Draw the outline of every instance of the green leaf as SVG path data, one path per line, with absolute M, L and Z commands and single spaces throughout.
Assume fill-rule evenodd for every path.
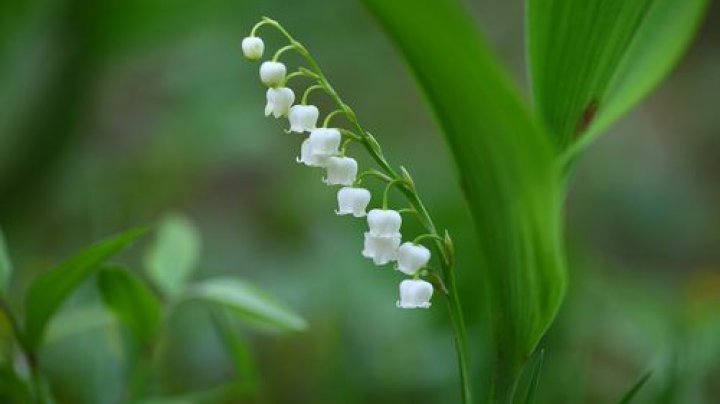
M 561 248 L 560 206 L 561 198 L 559 175 L 552 146 L 540 126 L 535 123 L 515 88 L 478 32 L 467 11 L 455 0 L 365 0 L 405 57 L 424 91 L 443 130 L 458 168 L 461 184 L 470 206 L 479 240 L 480 262 L 458 262 L 459 283 L 464 284 L 462 277 L 465 271 L 482 271 L 487 280 L 473 287 L 478 294 L 484 287 L 490 299 L 495 345 L 496 383 L 495 392 L 499 395 L 510 395 L 520 369 L 555 316 L 564 294 L 566 275 Z
M 264 292 L 252 285 L 234 278 L 214 278 L 193 285 L 188 291 L 186 297 L 188 299 L 199 299 L 215 305 L 229 309 L 234 313 L 254 325 L 285 331 L 301 331 L 307 329 L 307 324 L 305 320 Z
M 644 385 L 648 381 L 652 374 L 650 370 L 642 376 L 633 386 L 623 397 L 619 403 L 622 404 L 629 404 L 635 396 Z
M 190 220 L 184 216 L 177 214 L 169 214 L 164 218 L 159 227 L 155 241 L 145 257 L 145 267 L 149 277 L 157 286 L 161 290 L 168 296 L 175 296 L 183 290 L 193 271 L 197 269 L 201 246 L 200 237 L 196 228 Z
M 249 351 L 247 344 L 234 325 L 226 310 L 216 310 L 211 310 L 211 318 L 218 334 L 228 355 L 232 361 L 235 369 L 236 377 L 242 385 L 246 387 L 248 391 L 254 391 L 257 386 L 257 377 L 254 364 Z
M 536 356 L 534 360 L 532 365 L 530 377 L 528 383 L 524 402 L 527 404 L 531 404 L 535 401 L 535 397 L 539 383 L 540 376 L 544 359 L 544 350 L 541 349 Z
M 7 249 L 4 237 L 2 231 L 0 231 L 0 298 L 6 295 L 12 273 L 12 266 Z
M 667 75 L 687 47 L 696 29 L 708 2 L 704 0 L 528 0 L 528 45 L 531 75 L 536 105 L 561 149 L 565 149 L 581 138 L 583 145 L 611 124 L 638 102 Z
M 42 341 L 47 324 L 60 306 L 82 281 L 98 269 L 100 264 L 125 248 L 146 232 L 146 228 L 134 228 L 114 237 L 94 245 L 73 257 L 51 271 L 40 276 L 31 284 L 25 298 L 25 316 L 24 343 L 30 351 L 36 351 Z
M 141 279 L 129 271 L 117 266 L 105 266 L 98 274 L 98 286 L 105 304 L 129 330 L 139 344 L 146 344 L 152 341 L 158 329 L 161 320 L 162 312 L 161 304 L 158 298 L 145 284 Z

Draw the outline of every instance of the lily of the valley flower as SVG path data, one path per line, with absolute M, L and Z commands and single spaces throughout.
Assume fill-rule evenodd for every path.
M 338 129 L 330 128 L 319 128 L 312 131 L 307 139 L 301 144 L 301 156 L 296 161 L 312 167 L 325 167 L 330 157 L 338 155 L 341 139 L 341 135 Z
M 324 181 L 327 185 L 338 185 L 351 186 L 355 182 L 357 174 L 358 168 L 356 160 L 349 157 L 330 157 L 327 162 L 326 169 L 327 167 L 327 175 Z
M 264 43 L 261 38 L 252 36 L 243 39 L 241 45 L 243 53 L 246 58 L 250 60 L 258 60 L 262 57 L 264 50 Z
M 306 131 L 309 132 L 316 129 L 317 122 L 319 115 L 319 111 L 317 107 L 312 105 L 294 105 L 289 111 L 288 117 L 290 124 L 290 131 L 293 132 L 301 133 Z
M 270 87 L 275 87 L 283 85 L 285 81 L 286 72 L 286 68 L 283 63 L 270 61 L 266 61 L 261 64 L 260 69 L 260 78 L 262 83 Z
M 407 309 L 424 308 L 428 309 L 431 305 L 430 300 L 433 293 L 433 286 L 429 282 L 418 279 L 413 279 L 411 280 L 403 280 L 399 286 L 400 298 L 397 302 L 398 307 Z
M 400 229 L 402 222 L 399 212 L 393 210 L 377 209 L 373 209 L 367 215 L 367 219 L 369 231 L 365 233 L 364 248 L 362 252 L 363 256 L 367 258 L 371 258 L 376 265 L 384 265 L 396 259 L 398 248 L 401 242 L 401 236 Z
M 284 87 L 280 87 L 276 88 L 269 88 L 266 93 L 267 103 L 265 109 L 265 115 L 268 116 L 271 114 L 276 118 L 287 115 L 295 99 L 295 94 L 290 88 Z
M 375 265 L 384 265 L 396 259 L 397 255 L 397 250 L 401 242 L 401 234 L 399 233 L 384 236 L 374 235 L 367 231 L 364 235 L 364 247 L 362 253 L 364 257 L 372 259 Z
M 394 210 L 374 209 L 368 213 L 367 218 L 369 229 L 369 233 L 374 236 L 392 236 L 399 234 L 402 220 L 400 213 Z
M 338 210 L 336 210 L 336 214 L 341 215 L 346 215 L 351 214 L 355 217 L 362 217 L 366 216 L 366 210 L 371 198 L 371 194 L 367 189 L 350 187 L 344 187 L 339 190 L 337 195 L 338 203 Z
M 410 242 L 405 242 L 399 248 L 397 254 L 397 270 L 409 275 L 414 275 L 420 269 L 426 266 L 430 259 L 431 255 L 430 250 L 424 246 Z

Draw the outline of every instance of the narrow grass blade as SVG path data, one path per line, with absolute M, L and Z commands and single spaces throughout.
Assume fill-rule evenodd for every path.
M 642 376 L 633 386 L 623 397 L 618 404 L 629 404 L 644 385 L 648 381 L 652 374 L 652 371 L 649 371 Z
M 12 273 L 12 265 L 10 260 L 9 255 L 5 241 L 4 236 L 0 229 L 0 297 L 4 297 L 7 291 Z

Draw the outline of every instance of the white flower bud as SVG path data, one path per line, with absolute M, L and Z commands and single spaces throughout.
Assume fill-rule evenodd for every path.
M 418 279 L 411 280 L 403 280 L 399 286 L 400 298 L 397 302 L 397 307 L 408 309 L 423 308 L 428 309 L 431 305 L 430 300 L 433 293 L 433 288 L 432 284 L 426 281 Z
M 397 250 L 401 242 L 401 234 L 397 233 L 392 235 L 384 236 L 377 236 L 370 233 L 366 232 L 364 236 L 364 247 L 362 253 L 364 257 L 372 259 L 375 265 L 384 265 L 396 259 Z
M 260 78 L 262 82 L 266 85 L 270 87 L 276 87 L 284 84 L 286 73 L 286 68 L 284 64 L 279 62 L 266 61 L 261 64 L 260 69 Z
M 356 160 L 348 157 L 330 157 L 327 162 L 326 169 L 327 167 L 327 177 L 322 181 L 329 185 L 338 185 L 351 186 L 355 181 L 357 175 L 358 167 Z
M 264 50 L 264 43 L 262 39 L 258 37 L 250 36 L 252 37 L 247 37 L 242 40 L 242 50 L 245 57 L 250 60 L 257 60 L 261 58 L 263 54 Z
M 329 158 L 338 154 L 341 140 L 341 135 L 339 130 L 331 128 L 319 128 L 312 131 L 307 139 L 301 144 L 301 156 L 296 161 L 312 167 L 324 167 L 327 165 Z
M 431 254 L 429 249 L 422 245 L 406 242 L 399 247 L 397 254 L 397 270 L 409 275 L 413 275 L 420 269 L 426 266 L 430 259 Z
M 373 209 L 368 213 L 367 218 L 369 229 L 369 233 L 375 236 L 390 236 L 399 233 L 402 222 L 402 219 L 398 211 L 392 210 Z
M 289 111 L 288 117 L 290 124 L 290 131 L 293 132 L 301 133 L 306 131 L 309 132 L 315 129 L 319 115 L 319 111 L 317 107 L 312 105 L 294 105 Z
M 336 214 L 341 215 L 346 215 L 351 214 L 355 217 L 361 217 L 366 216 L 366 210 L 371 198 L 371 194 L 368 190 L 363 188 L 344 187 L 339 190 L 337 195 L 338 207 Z
M 284 87 L 277 88 L 269 88 L 266 93 L 267 103 L 265 109 L 265 115 L 268 116 L 271 114 L 276 118 L 287 115 L 295 99 L 294 93 L 290 88 Z

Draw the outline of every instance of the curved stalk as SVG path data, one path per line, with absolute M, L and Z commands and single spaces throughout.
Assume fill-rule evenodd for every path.
M 454 335 L 454 342 L 457 358 L 461 389 L 462 403 L 472 403 L 472 393 L 470 379 L 470 365 L 467 344 L 467 336 L 462 307 L 458 294 L 455 275 L 453 270 L 454 260 L 451 241 L 447 235 L 441 236 L 427 210 L 417 193 L 414 182 L 406 170 L 401 168 L 401 176 L 396 172 L 384 156 L 381 147 L 372 135 L 361 126 L 354 111 L 342 99 L 330 83 L 309 51 L 275 20 L 265 17 L 252 29 L 252 35 L 262 26 L 271 26 L 278 30 L 290 42 L 289 46 L 299 53 L 309 66 L 309 75 L 313 75 L 319 84 L 336 105 L 339 112 L 333 112 L 333 114 L 342 112 L 359 137 L 359 141 L 389 179 L 391 183 L 404 183 L 404 186 L 397 187 L 404 195 L 413 209 L 417 212 L 418 217 L 427 234 L 432 235 L 433 243 L 440 256 L 441 270 L 441 279 L 444 286 L 443 291 L 446 298 L 450 321 Z M 308 71 L 302 67 L 299 71 Z

